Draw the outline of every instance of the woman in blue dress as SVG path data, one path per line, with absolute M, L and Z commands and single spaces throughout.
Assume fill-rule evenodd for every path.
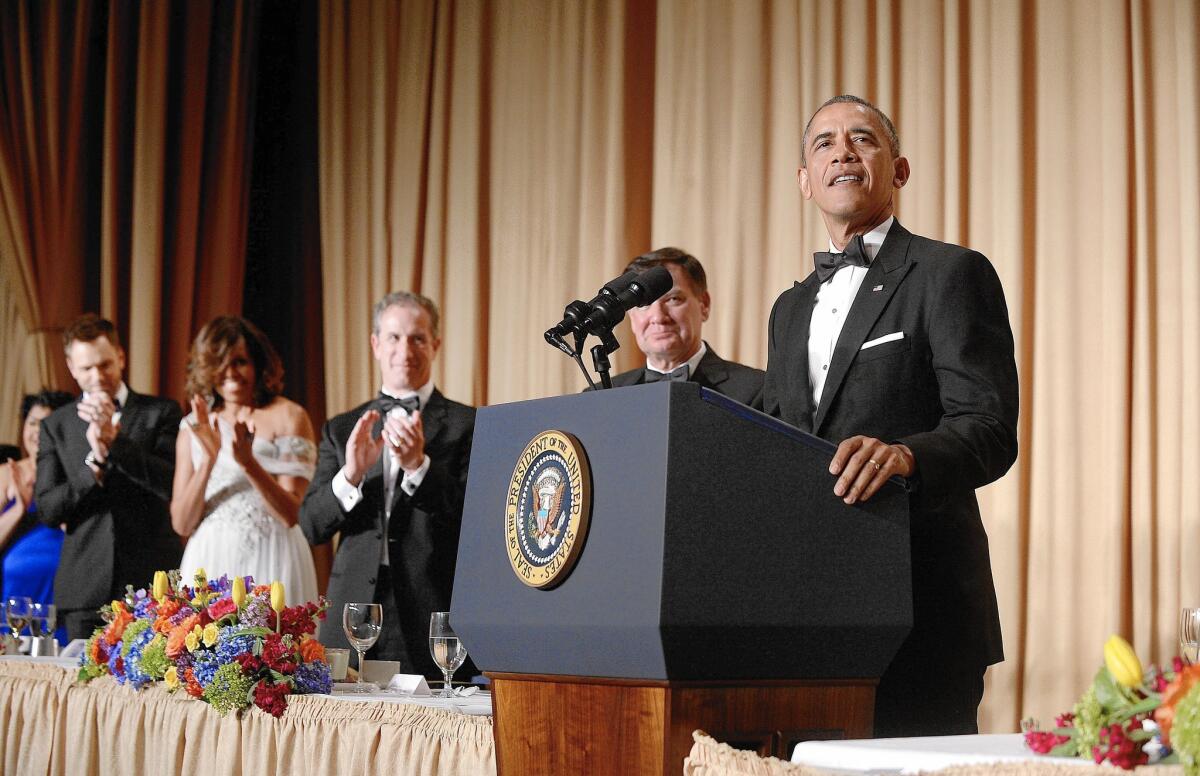
M 55 409 L 71 402 L 73 397 L 66 392 L 44 390 L 39 393 L 24 396 L 21 407 L 21 446 L 26 457 L 0 465 L 0 600 L 0 604 L 12 596 L 26 596 L 36 603 L 53 603 L 53 586 L 64 537 L 62 530 L 42 525 L 37 521 L 33 493 L 41 421 Z M 65 626 L 60 625 L 54 634 L 60 643 L 66 644 Z

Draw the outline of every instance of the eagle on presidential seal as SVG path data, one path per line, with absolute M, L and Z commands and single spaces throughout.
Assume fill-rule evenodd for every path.
M 538 475 L 533 492 L 533 507 L 530 513 L 527 530 L 535 539 L 539 549 L 545 550 L 560 533 L 559 528 L 565 516 L 565 510 L 562 506 L 564 500 L 567 483 L 559 472 L 553 468 L 548 468 Z

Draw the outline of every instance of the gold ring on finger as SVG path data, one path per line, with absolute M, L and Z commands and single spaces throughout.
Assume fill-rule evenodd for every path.
M 877 472 L 878 471 L 882 469 L 882 468 L 881 464 L 880 464 L 873 459 L 870 459 L 869 462 L 870 463 L 874 465 Z

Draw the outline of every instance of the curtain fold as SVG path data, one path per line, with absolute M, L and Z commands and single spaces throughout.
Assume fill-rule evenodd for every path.
M 132 388 L 181 399 L 188 342 L 202 322 L 219 313 L 240 312 L 245 255 L 257 1 L 135 3 L 128 0 L 70 2 L 9 0 L 0 13 L 0 276 L 21 323 L 9 318 L 0 352 L 37 365 L 38 372 L 0 381 L 0 439 L 13 436 L 19 394 L 39 384 L 74 389 L 63 363 L 60 336 L 62 328 L 83 311 L 97 311 L 115 321 L 125 340 Z

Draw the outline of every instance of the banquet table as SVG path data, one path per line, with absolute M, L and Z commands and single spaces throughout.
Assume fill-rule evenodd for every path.
M 179 774 L 211 776 L 268 773 L 341 774 L 495 775 L 496 771 L 490 699 L 485 693 L 456 699 L 406 698 L 384 695 L 290 695 L 287 709 L 278 720 L 256 708 L 222 717 L 209 704 L 155 685 L 136 691 L 105 677 L 83 684 L 76 681 L 75 660 L 4 656 L 0 658 L 0 772 L 7 774 Z
M 1125 772 L 1108 766 L 1100 767 L 1088 760 L 1037 755 L 1025 747 L 1020 733 L 834 741 L 806 741 L 795 746 L 791 762 L 818 770 L 844 774 L 910 774 L 944 772 L 948 774 L 1026 774 L 1030 776 L 1048 776 L 1097 773 L 1110 774 Z M 1146 767 L 1138 770 L 1157 776 L 1182 776 L 1182 767 L 1173 765 Z

